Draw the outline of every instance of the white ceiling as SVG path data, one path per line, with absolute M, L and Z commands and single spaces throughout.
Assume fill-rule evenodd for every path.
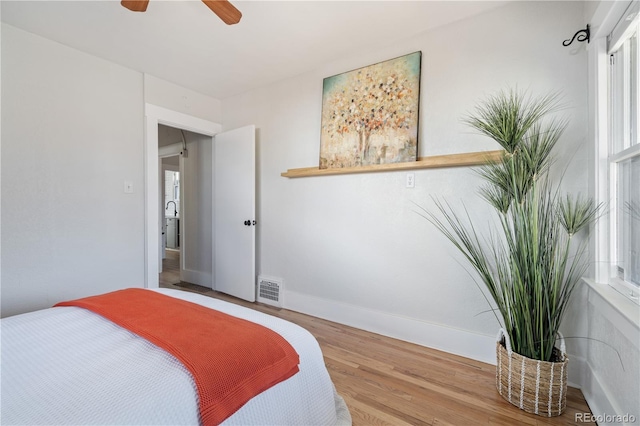
M 222 99 L 301 74 L 353 53 L 372 49 L 485 11 L 498 6 L 504 2 L 476 1 L 355 1 L 259 1 L 231 0 L 244 16 L 238 25 L 227 26 L 200 1 L 188 0 L 151 0 L 146 13 L 134 13 L 121 6 L 118 0 L 98 1 L 13 1 L 1 0 L 1 17 L 3 22 L 135 70 L 149 74 L 218 99 Z

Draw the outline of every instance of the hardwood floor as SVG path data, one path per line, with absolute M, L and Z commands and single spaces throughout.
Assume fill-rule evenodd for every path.
M 179 265 L 180 259 L 180 251 L 176 250 L 167 249 L 165 252 L 166 257 L 163 261 L 163 271 L 160 275 L 159 283 L 161 287 L 169 287 L 174 284 L 180 283 L 180 269 Z
M 591 412 L 580 390 L 573 388 L 568 388 L 566 412 L 560 417 L 548 418 L 528 414 L 503 400 L 495 388 L 495 366 L 361 330 L 302 314 L 257 303 L 249 303 L 200 286 L 177 281 L 172 283 L 171 273 L 173 258 L 164 262 L 167 274 L 160 287 L 176 288 L 200 293 L 258 310 L 287 320 L 302 326 L 316 337 L 323 352 L 326 366 L 339 394 L 345 399 L 353 419 L 353 425 L 462 425 L 581 425 L 588 422 L 576 421 L 576 414 Z

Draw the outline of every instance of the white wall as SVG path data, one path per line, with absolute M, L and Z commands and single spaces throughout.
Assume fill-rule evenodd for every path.
M 2 23 L 2 237 L 2 316 L 50 306 L 64 299 L 84 296 L 126 287 L 141 287 L 144 283 L 143 125 L 143 82 L 141 74 L 28 33 Z M 134 194 L 124 194 L 124 180 L 133 182 Z
M 192 117 L 220 122 L 220 101 L 148 75 L 125 68 L 2 23 L 2 30 L 2 171 L 2 224 L 1 247 L 2 316 L 6 316 L 50 306 L 59 300 L 90 295 L 126 287 L 145 286 L 144 113 L 145 104 L 151 104 Z M 198 253 L 197 267 L 210 277 L 211 256 Z M 134 194 L 124 194 L 124 180 L 133 182 Z M 206 210 L 197 221 L 205 221 Z
M 537 95 L 560 89 L 571 122 L 559 147 L 560 165 L 569 164 L 564 186 L 587 193 L 585 148 L 587 130 L 586 57 L 584 46 L 562 47 L 562 42 L 584 26 L 582 2 L 516 2 L 477 16 L 386 46 L 375 46 L 301 76 L 222 101 L 224 130 L 252 123 L 258 127 L 259 198 L 258 207 L 259 274 L 284 278 L 286 292 L 283 299 L 286 307 L 495 363 L 493 340 L 499 326 L 491 314 L 482 313 L 489 307 L 468 275 L 456 250 L 424 219 L 417 214 L 416 204 L 432 209 L 431 195 L 457 203 L 462 199 L 478 221 L 486 220 L 489 209 L 476 193 L 479 180 L 470 168 L 433 169 L 415 172 L 415 189 L 405 189 L 405 173 L 397 172 L 288 179 L 279 175 L 290 168 L 318 166 L 322 78 L 419 50 L 423 52 L 419 147 L 419 156 L 497 149 L 497 144 L 474 134 L 460 120 L 479 100 L 497 90 L 516 86 Z M 582 327 L 583 320 L 572 327 Z
M 212 171 L 212 138 L 185 131 L 187 141 L 188 157 L 183 159 L 183 167 L 182 186 L 184 190 L 183 197 L 183 205 L 184 209 L 181 222 L 183 239 L 184 267 L 184 272 L 183 280 L 189 282 L 212 288 Z
M 144 78 L 144 92 L 145 102 L 151 104 L 184 114 L 195 117 L 214 122 L 221 122 L 221 102 L 216 99 L 193 91 L 145 73 Z

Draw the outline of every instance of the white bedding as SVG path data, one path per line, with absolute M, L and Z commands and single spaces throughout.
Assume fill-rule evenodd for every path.
M 87 310 L 75 307 L 57 307 L 3 319 L 1 330 L 1 394 L 0 421 L 2 425 L 21 424 L 36 425 L 48 424 L 171 425 L 198 424 L 197 391 L 189 372 L 171 355 L 132 333 Z M 229 425 L 350 425 L 351 418 L 342 398 L 338 396 L 325 367 L 320 349 L 314 337 L 301 327 L 275 317 L 219 300 L 179 290 L 157 289 L 162 293 L 196 303 L 261 324 L 280 334 L 293 346 L 300 356 L 300 373 L 256 396 L 222 424 Z

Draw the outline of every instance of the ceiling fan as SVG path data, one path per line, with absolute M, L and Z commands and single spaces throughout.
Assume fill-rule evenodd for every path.
M 238 23 L 242 17 L 242 13 L 227 0 L 202 0 L 220 19 L 228 25 L 232 25 Z M 142 12 L 146 11 L 149 1 L 150 0 L 122 0 L 120 4 L 131 11 Z

